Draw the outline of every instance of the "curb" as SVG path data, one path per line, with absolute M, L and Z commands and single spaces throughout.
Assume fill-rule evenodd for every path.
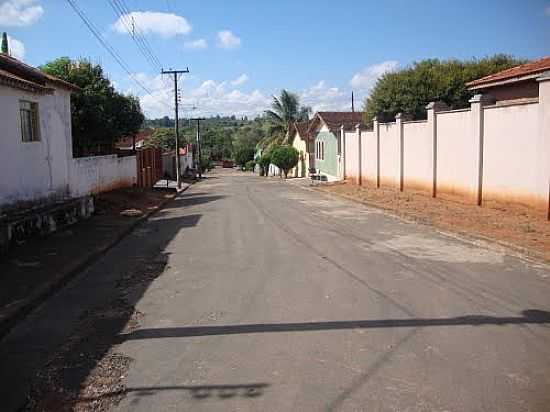
M 489 244 L 486 246 L 497 246 L 511 253 L 515 256 L 534 263 L 538 263 L 546 265 L 550 263 L 541 252 L 535 251 L 507 242 L 499 240 L 486 236 L 478 234 L 474 234 L 460 230 L 449 231 L 440 228 L 435 224 L 422 217 L 416 217 L 398 213 L 393 209 L 389 208 L 370 202 L 354 198 L 355 197 L 343 194 L 338 194 L 322 191 L 326 195 L 332 197 L 342 198 L 382 211 L 387 215 L 399 219 L 408 223 L 414 223 L 430 227 L 435 229 L 440 233 L 446 236 L 461 240 L 470 244 L 479 245 L 480 241 Z M 320 192 L 320 190 L 315 188 L 298 186 L 306 190 Z
M 138 226 L 163 208 L 168 203 L 173 200 L 181 193 L 187 190 L 191 185 L 172 196 L 164 200 L 158 205 L 156 209 L 148 211 L 125 228 L 110 241 L 96 249 L 80 261 L 70 266 L 57 277 L 36 290 L 27 298 L 9 310 L 7 315 L 0 322 L 0 341 L 10 332 L 13 327 L 46 300 L 70 282 L 75 276 L 97 260 L 108 251 L 119 243 Z

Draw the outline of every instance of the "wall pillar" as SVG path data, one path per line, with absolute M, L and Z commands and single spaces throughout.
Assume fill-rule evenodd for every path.
M 376 184 L 377 188 L 380 188 L 380 148 L 380 121 L 379 116 L 375 116 L 373 119 L 373 132 L 375 133 L 376 143 Z
M 548 188 L 547 199 L 548 199 L 547 212 L 547 218 L 550 222 L 550 71 L 546 71 L 540 77 L 536 78 L 539 83 L 539 111 L 538 116 L 539 120 L 538 131 L 541 147 L 539 151 L 540 166 L 544 171 L 542 184 Z
M 400 171 L 399 189 L 402 193 L 404 190 L 404 160 L 405 162 L 404 155 L 404 133 L 403 122 L 412 119 L 412 116 L 402 113 L 398 113 L 395 118 L 396 122 L 397 129 L 399 134 L 399 143 L 400 159 L 399 163 Z
M 494 98 L 489 95 L 477 94 L 469 100 L 471 105 L 472 127 L 472 134 L 477 142 L 479 147 L 478 156 L 478 171 L 477 194 L 477 205 L 481 207 L 483 200 L 483 182 L 484 150 L 484 111 L 483 106 L 490 104 L 495 102 Z
M 441 111 L 448 110 L 448 106 L 444 103 L 438 101 L 429 103 L 426 107 L 427 113 L 427 117 L 428 129 L 431 136 L 432 142 L 432 172 L 433 170 L 432 179 L 432 197 L 437 197 L 437 155 L 438 151 L 437 126 L 437 119 L 436 112 Z
M 356 133 L 358 140 L 358 185 L 362 186 L 362 144 L 361 131 L 360 124 L 356 124 Z
M 345 181 L 346 177 L 346 157 L 345 136 L 345 132 L 344 125 L 342 125 L 340 129 L 341 133 L 340 142 L 341 140 L 341 155 L 342 173 L 342 177 Z

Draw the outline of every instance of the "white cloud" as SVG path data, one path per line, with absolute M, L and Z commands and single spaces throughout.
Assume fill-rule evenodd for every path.
M 143 12 L 134 12 L 121 16 L 112 26 L 116 32 L 121 33 L 128 34 L 128 30 L 127 26 L 131 28 L 132 20 L 142 33 L 154 33 L 166 38 L 173 37 L 179 34 L 187 34 L 191 32 L 192 28 L 188 21 L 183 17 L 175 14 L 158 12 L 145 11 Z
M 372 65 L 367 67 L 360 72 L 355 74 L 351 80 L 350 85 L 354 88 L 358 90 L 369 92 L 373 88 L 377 81 L 383 74 L 395 71 L 399 65 L 398 61 L 391 61 L 385 61 L 381 63 Z
M 44 11 L 42 7 L 34 0 L 8 0 L 0 3 L 0 25 L 21 27 L 31 25 L 40 19 Z
M 15 39 L 8 35 L 8 42 L 9 54 L 13 57 L 19 60 L 23 60 L 25 55 L 25 48 L 24 44 L 20 41 L 16 39 Z
M 249 78 L 247 74 L 243 74 L 234 80 L 230 82 L 233 86 L 237 86 L 241 85 L 245 83 L 249 80 Z
M 351 95 L 343 91 L 336 87 L 331 87 L 327 86 L 326 81 L 322 80 L 316 84 L 302 91 L 299 95 L 301 104 L 312 107 L 313 111 L 343 111 L 350 110 L 351 104 Z
M 208 46 L 208 42 L 204 39 L 198 39 L 196 40 L 191 40 L 184 42 L 184 48 L 193 50 L 206 49 Z
M 229 49 L 238 48 L 241 43 L 241 39 L 228 30 L 224 30 L 217 33 L 218 40 L 218 46 L 225 49 Z
M 246 93 L 233 89 L 230 82 L 225 81 L 219 82 L 212 80 L 206 80 L 194 88 L 186 85 L 181 88 L 182 103 L 183 111 L 179 114 L 183 117 L 190 116 L 203 116 L 208 117 L 218 114 L 223 115 L 252 116 L 263 113 L 269 106 L 271 102 L 271 98 L 256 90 Z M 166 115 L 173 116 L 173 86 L 166 78 L 162 79 L 160 75 L 152 77 L 142 73 L 138 73 L 133 76 L 153 92 L 147 96 L 133 85 L 129 91 L 140 96 L 140 102 L 146 116 L 150 118 L 158 118 Z M 196 109 L 191 112 L 188 105 L 197 105 Z M 187 82 L 188 78 L 183 77 L 180 81 Z

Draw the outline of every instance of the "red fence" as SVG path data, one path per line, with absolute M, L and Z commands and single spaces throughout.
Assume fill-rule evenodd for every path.
M 150 188 L 154 186 L 156 182 L 162 178 L 162 164 L 161 149 L 148 148 L 150 149 L 144 149 L 137 151 L 136 155 L 137 171 L 137 183 L 138 187 L 146 188 Z

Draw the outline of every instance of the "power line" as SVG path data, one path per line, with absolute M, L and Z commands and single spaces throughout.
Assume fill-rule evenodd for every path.
M 141 53 L 156 72 L 160 66 L 158 66 L 155 60 L 143 46 L 139 40 L 139 36 L 136 37 L 135 22 L 128 22 L 128 15 L 124 13 L 117 2 L 112 0 L 108 0 L 115 13 L 115 17 L 117 17 L 121 24 L 125 27 L 129 34 Z
M 128 75 L 136 84 L 148 94 L 151 95 L 152 91 L 150 90 L 137 79 L 132 72 L 126 63 L 114 48 L 103 37 L 99 31 L 91 21 L 81 9 L 76 5 L 75 0 L 66 0 L 94 36 L 109 53 Z
M 156 70 L 161 69 L 163 65 L 162 64 L 159 59 L 153 51 L 150 44 L 142 31 L 137 23 L 132 19 L 132 21 L 128 21 L 129 17 L 131 13 L 125 1 L 126 0 L 114 0 L 114 4 L 118 9 L 121 19 L 126 20 L 126 26 L 129 31 L 131 30 L 131 35 L 134 40 L 140 49 L 143 50 L 144 54 L 148 60 L 152 61 L 156 66 Z M 112 4 L 113 0 L 110 0 Z

